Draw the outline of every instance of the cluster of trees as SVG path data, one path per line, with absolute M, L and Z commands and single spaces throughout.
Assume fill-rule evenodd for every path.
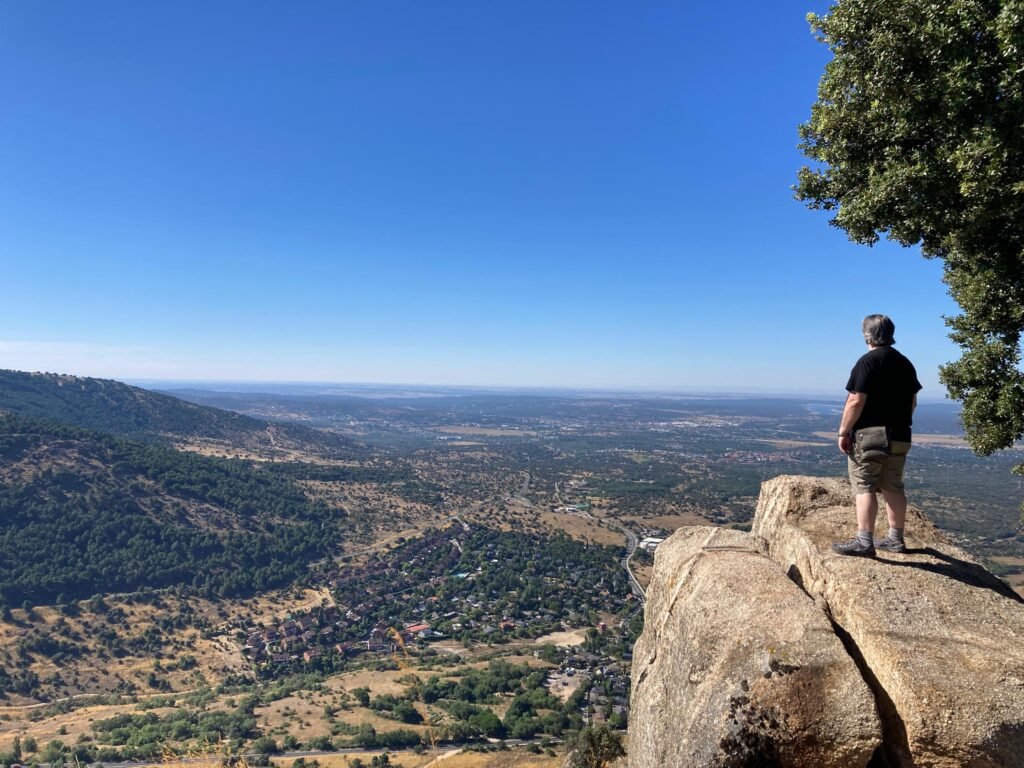
M 400 697 L 388 694 L 372 697 L 367 688 L 356 688 L 351 692 L 357 704 L 408 724 L 420 724 L 424 719 L 413 703 L 417 701 L 442 707 L 450 716 L 451 721 L 435 727 L 435 737 L 445 740 L 466 741 L 484 738 L 514 738 L 527 739 L 541 733 L 554 737 L 582 727 L 580 704 L 584 695 L 581 691 L 564 704 L 549 693 L 545 685 L 547 672 L 524 665 L 514 665 L 502 660 L 495 660 L 485 669 L 466 669 L 457 680 L 434 675 L 425 681 L 415 680 Z M 408 746 L 423 742 L 422 736 L 405 729 L 379 733 L 368 726 L 361 726 L 348 738 L 351 746 L 391 746 L 398 741 Z M 506 700 L 512 697 L 502 719 L 498 717 L 490 707 Z
M 417 479 L 415 472 L 408 464 L 391 461 L 382 461 L 355 466 L 351 465 L 317 464 L 305 462 L 275 462 L 270 466 L 271 472 L 296 480 L 308 480 L 328 482 L 366 483 L 381 484 L 406 483 Z
M 0 417 L 0 460 L 12 465 L 31 450 L 53 461 L 32 474 L 8 475 L 0 488 L 0 605 L 53 602 L 59 597 L 84 598 L 99 593 L 184 585 L 211 595 L 241 595 L 288 583 L 306 572 L 307 564 L 332 552 L 342 535 L 343 512 L 309 501 L 291 481 L 243 461 L 204 457 L 153 445 L 136 443 L 73 427 L 8 415 Z M 237 521 L 232 531 L 217 531 L 194 523 L 187 514 L 191 508 L 215 509 Z
M 81 744 L 73 749 L 59 740 L 50 741 L 41 750 L 35 738 L 28 736 L 24 738 L 15 736 L 10 750 L 6 752 L 0 752 L 0 766 L 7 766 L 26 763 L 34 764 L 48 764 L 52 766 L 59 766 L 77 759 L 81 765 L 87 760 L 95 757 L 100 753 L 95 748 L 87 744 Z
M 600 726 L 583 728 L 576 736 L 571 745 L 570 753 L 565 768 L 605 768 L 626 754 L 621 737 L 607 726 Z
M 365 483 L 388 486 L 388 490 L 409 501 L 438 506 L 443 503 L 441 488 L 435 484 L 424 481 L 409 464 L 396 461 L 379 461 L 356 466 L 325 465 L 302 462 L 278 462 L 268 465 L 267 470 L 294 480 L 308 480 L 326 482 Z
M 370 699 L 367 689 L 361 687 L 354 692 L 357 701 L 364 706 L 378 713 L 404 723 L 416 725 L 423 722 L 422 716 L 409 699 L 397 697 L 390 694 L 383 694 Z
M 27 759 L 28 755 L 32 755 L 38 751 L 38 745 L 36 739 L 27 736 L 24 740 L 20 736 L 15 736 L 10 751 L 6 752 L 0 752 L 0 765 L 11 765 L 20 763 Z
M 445 726 L 450 738 L 463 739 L 481 736 L 496 738 L 530 738 L 541 733 L 551 736 L 561 736 L 565 731 L 579 729 L 582 725 L 579 709 L 581 693 L 563 703 L 549 693 L 545 685 L 547 671 L 497 660 L 483 670 L 469 670 L 456 681 L 433 676 L 420 685 L 411 687 L 409 695 L 425 703 L 438 704 L 453 717 L 454 723 Z M 497 703 L 501 694 L 511 694 L 513 697 L 501 720 L 485 705 Z
M 366 749 L 384 748 L 389 749 L 399 749 L 416 747 L 422 745 L 423 739 L 419 733 L 410 729 L 397 729 L 379 732 L 372 726 L 368 724 L 358 726 L 349 741 L 349 745 Z
M 429 530 L 424 536 L 404 543 L 382 557 L 389 567 L 382 573 L 365 574 L 363 569 L 345 570 L 338 577 L 335 590 L 339 603 L 358 607 L 361 619 L 339 630 L 341 640 L 363 640 L 380 620 L 397 624 L 423 620 L 428 599 L 431 614 L 453 613 L 457 616 L 431 621 L 439 632 L 456 634 L 462 642 L 535 637 L 561 627 L 561 622 L 569 617 L 587 623 L 595 610 L 617 610 L 630 592 L 626 577 L 617 560 L 623 554 L 619 548 L 587 545 L 561 534 L 549 537 L 471 526 L 468 534 L 460 526 L 442 532 Z M 498 633 L 497 625 L 504 616 L 520 622 L 516 628 Z M 381 600 L 365 602 L 369 589 L 384 592 Z M 462 552 L 451 542 L 458 539 Z M 390 598 L 401 593 L 400 602 Z
M 29 668 L 19 669 L 10 672 L 0 665 L 0 697 L 10 692 L 25 696 L 33 696 L 40 686 L 40 681 L 37 674 Z
M 160 754 L 165 743 L 191 743 L 195 745 L 209 745 L 224 742 L 240 743 L 258 736 L 254 709 L 258 701 L 252 697 L 245 697 L 234 710 L 197 711 L 181 708 L 163 717 L 151 712 L 140 714 L 123 714 L 94 722 L 91 728 L 101 742 L 116 748 L 122 759 L 148 759 Z
M 413 689 L 416 697 L 425 703 L 432 703 L 442 700 L 475 703 L 495 703 L 499 694 L 511 693 L 521 688 L 535 688 L 539 681 L 532 676 L 539 672 L 525 665 L 514 665 L 502 660 L 494 660 L 484 669 L 468 669 L 456 680 L 432 676 L 425 682 Z M 541 670 L 539 684 L 542 685 L 546 673 Z

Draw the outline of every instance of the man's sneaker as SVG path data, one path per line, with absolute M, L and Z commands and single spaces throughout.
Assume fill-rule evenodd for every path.
M 907 549 L 905 542 L 886 535 L 883 539 L 874 539 L 874 546 L 878 549 L 896 553 L 906 553 Z
M 859 538 L 856 537 L 846 541 L 832 543 L 832 550 L 837 553 L 843 555 L 865 557 L 872 558 L 876 556 L 876 552 L 875 547 L 871 544 L 864 545 Z

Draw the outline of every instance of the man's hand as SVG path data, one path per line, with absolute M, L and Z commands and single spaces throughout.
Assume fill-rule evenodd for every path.
M 852 431 L 865 406 L 867 399 L 867 393 L 850 392 L 845 404 L 838 432 L 838 447 L 841 452 L 848 455 L 852 453 Z

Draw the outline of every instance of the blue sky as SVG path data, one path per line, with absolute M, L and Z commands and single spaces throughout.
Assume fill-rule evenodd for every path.
M 597 2 L 50 2 L 17 1 L 0 4 L 0 366 L 125 378 L 335 381 L 841 392 L 850 366 L 863 349 L 858 322 L 870 311 L 893 316 L 900 348 L 916 362 L 926 394 L 938 397 L 937 366 L 957 356 L 941 317 L 956 311 L 941 282 L 941 266 L 911 249 L 855 246 L 792 198 L 798 124 L 806 118 L 828 52 L 810 36 L 805 16 L 827 3 Z

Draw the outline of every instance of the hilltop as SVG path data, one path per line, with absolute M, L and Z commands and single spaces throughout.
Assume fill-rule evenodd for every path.
M 263 420 L 213 407 L 195 404 L 172 396 L 135 387 L 118 381 L 49 373 L 31 373 L 0 369 L 0 410 L 25 416 L 50 420 L 142 441 L 178 445 L 232 448 L 274 453 L 294 451 L 337 458 L 365 453 L 355 442 L 339 435 L 297 424 Z

